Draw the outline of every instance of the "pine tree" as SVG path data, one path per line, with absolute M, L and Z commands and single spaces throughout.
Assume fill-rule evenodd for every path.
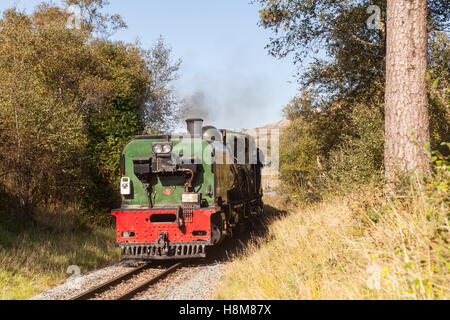
M 427 64 L 427 0 L 389 0 L 387 8 L 388 15 L 387 22 L 387 35 L 385 109 L 385 166 L 387 179 L 392 182 L 397 171 L 404 173 L 411 172 L 416 170 L 423 173 L 428 172 L 428 160 L 423 148 L 430 140 L 426 78 Z

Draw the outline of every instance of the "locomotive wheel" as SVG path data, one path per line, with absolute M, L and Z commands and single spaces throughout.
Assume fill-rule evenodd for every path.
M 224 235 L 223 236 L 224 225 L 225 221 L 223 219 L 221 213 L 217 213 L 211 216 L 211 239 L 214 244 L 215 245 L 219 244 L 223 241 Z
M 217 245 L 221 243 L 223 239 L 222 234 L 222 232 L 218 226 L 214 224 L 212 224 L 211 229 L 211 235 L 212 241 L 214 245 Z

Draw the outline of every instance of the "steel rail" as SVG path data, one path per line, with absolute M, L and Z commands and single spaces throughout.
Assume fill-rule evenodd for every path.
M 169 268 L 156 276 L 150 279 L 130 290 L 124 294 L 119 297 L 114 299 L 115 300 L 130 300 L 139 293 L 145 290 L 151 285 L 156 283 L 167 276 L 174 271 L 180 267 L 186 262 L 182 261 L 173 265 Z
M 99 285 L 87 291 L 76 296 L 71 298 L 70 300 L 88 300 L 95 297 L 97 295 L 105 292 L 112 287 L 121 283 L 122 282 L 131 278 L 135 275 L 141 272 L 149 267 L 150 263 L 146 263 L 146 264 L 140 267 L 134 269 L 111 280 L 105 283 Z

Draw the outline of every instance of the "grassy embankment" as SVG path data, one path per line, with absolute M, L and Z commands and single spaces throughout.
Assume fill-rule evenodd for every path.
M 75 215 L 66 212 L 53 214 L 47 212 L 36 216 L 40 226 L 24 227 L 11 222 L 13 219 L 5 213 L 0 213 L 0 299 L 26 299 L 40 293 L 53 286 L 65 281 L 70 275 L 66 273 L 68 266 L 75 265 L 80 267 L 82 273 L 108 264 L 119 259 L 120 253 L 115 245 L 115 233 L 113 228 L 103 228 L 90 226 L 86 223 L 81 224 Z
M 267 226 L 267 237 L 249 245 L 245 253 L 233 261 L 215 293 L 215 299 L 411 299 L 448 299 L 450 295 L 449 275 L 450 267 L 448 212 L 448 185 L 427 186 L 427 191 L 410 188 L 401 196 L 388 196 L 377 190 L 359 190 L 352 195 L 334 198 L 311 205 L 291 205 L 286 214 L 273 219 Z M 272 215 L 276 215 L 278 208 L 286 209 L 286 203 L 278 198 L 266 198 L 267 208 Z

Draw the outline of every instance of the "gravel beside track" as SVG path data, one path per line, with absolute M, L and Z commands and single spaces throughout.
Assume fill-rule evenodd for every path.
M 144 292 L 135 297 L 135 300 L 206 300 L 210 299 L 216 284 L 225 271 L 224 264 L 220 263 L 209 265 L 183 267 L 156 284 L 150 287 Z
M 155 284 L 148 287 L 148 289 L 136 295 L 133 299 L 140 300 L 206 300 L 211 299 L 217 282 L 225 273 L 227 264 L 232 260 L 234 255 L 242 251 L 250 239 L 264 236 L 265 230 L 259 224 L 254 233 L 247 233 L 238 239 L 228 239 L 220 246 L 212 249 L 207 253 L 208 259 L 193 259 L 186 262 L 186 264 Z M 30 299 L 31 300 L 67 300 L 128 272 L 134 269 L 137 265 L 131 266 L 124 261 L 77 277 L 72 276 L 64 283 Z M 166 261 L 164 262 L 153 262 L 149 269 L 99 295 L 94 299 L 103 300 L 108 300 L 116 298 L 130 289 L 162 272 L 177 261 Z
M 126 263 L 120 262 L 101 269 L 77 276 L 72 276 L 63 284 L 48 290 L 41 294 L 31 298 L 28 300 L 67 300 L 74 296 L 75 296 L 95 287 L 100 284 L 116 277 L 120 274 L 123 274 L 133 269 L 133 268 Z
M 206 300 L 210 298 L 216 283 L 225 272 L 225 263 L 201 264 L 193 263 L 189 265 L 181 268 L 160 281 L 135 297 L 136 300 Z M 67 300 L 131 270 L 135 267 L 128 267 L 126 263 L 118 263 L 102 269 L 94 271 L 84 275 L 69 278 L 66 282 L 30 299 L 31 300 Z M 142 283 L 147 279 L 151 278 L 164 271 L 168 267 L 156 265 L 142 272 L 130 279 L 112 288 L 106 292 L 96 296 L 94 300 L 112 300 L 120 296 L 128 290 Z

